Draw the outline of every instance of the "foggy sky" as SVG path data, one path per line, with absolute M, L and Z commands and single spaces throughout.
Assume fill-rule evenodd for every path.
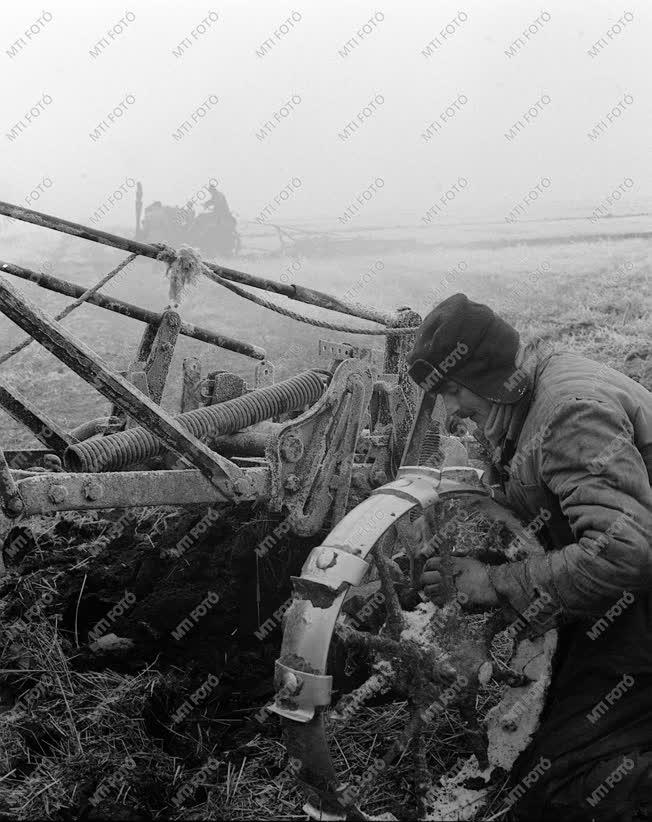
M 636 2 L 620 7 L 604 0 L 555 0 L 549 3 L 473 0 L 465 3 L 380 0 L 377 5 L 346 0 L 287 3 L 274 0 L 239 0 L 212 5 L 195 2 L 61 2 L 4 3 L 1 10 L 0 199 L 21 204 L 45 177 L 52 183 L 30 202 L 33 208 L 85 222 L 127 178 L 143 182 L 145 202 L 184 203 L 211 178 L 217 178 L 240 219 L 254 219 L 293 178 L 302 184 L 279 206 L 274 219 L 319 218 L 332 223 L 378 178 L 384 183 L 354 219 L 362 222 L 378 219 L 416 222 L 461 177 L 469 184 L 447 204 L 441 219 L 456 220 L 479 216 L 499 220 L 544 177 L 551 183 L 527 212 L 534 217 L 585 209 L 587 214 L 626 177 L 635 183 L 618 208 L 626 212 L 650 207 L 652 113 L 650 109 L 652 11 L 648 3 Z M 104 219 L 106 225 L 133 222 L 132 188 Z M 633 99 L 593 142 L 587 135 L 627 94 Z M 509 141 L 504 135 L 544 95 L 551 100 Z M 96 140 L 89 136 L 128 95 L 135 98 Z M 543 11 L 551 16 L 526 40 L 522 35 Z M 444 123 L 439 117 L 454 100 L 469 99 Z M 610 38 L 606 34 L 626 11 L 634 18 Z M 132 20 L 111 40 L 106 35 L 128 11 Z M 45 11 L 53 17 L 27 39 L 25 33 Z M 212 95 L 218 99 L 196 123 L 190 117 Z M 443 39 L 440 33 L 461 12 L 468 18 Z M 285 117 L 273 118 L 293 95 L 302 99 Z M 25 116 L 45 95 L 53 99 L 26 123 Z M 356 118 L 373 98 L 384 100 L 369 117 Z M 202 34 L 196 29 L 211 11 L 219 17 Z M 301 18 L 284 34 L 278 29 L 294 11 Z M 360 124 L 346 140 L 338 136 L 352 120 Z M 421 136 L 432 122 L 442 126 L 428 141 Z M 185 121 L 193 126 L 178 140 L 172 138 Z M 602 37 L 606 43 L 592 58 L 587 52 Z M 261 140 L 256 136 L 268 121 L 276 125 Z M 505 53 L 519 36 L 523 42 L 509 58 Z M 376 14 L 376 24 L 368 34 L 361 27 Z M 256 53 L 267 39 L 273 41 L 263 57 Z M 11 141 L 6 135 L 21 121 L 23 125 Z M 429 57 L 422 52 L 438 36 Z M 339 53 L 354 39 L 346 57 Z

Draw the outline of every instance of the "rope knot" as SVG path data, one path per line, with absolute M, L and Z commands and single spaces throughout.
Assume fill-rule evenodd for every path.
M 185 291 L 189 286 L 197 283 L 203 268 L 203 263 L 197 249 L 183 245 L 177 250 L 165 244 L 156 244 L 161 249 L 157 255 L 157 259 L 167 263 L 167 268 L 165 274 L 169 281 L 169 293 L 168 298 L 171 307 L 177 307 L 180 303 Z
M 177 253 L 174 248 L 164 243 L 151 243 L 155 248 L 159 249 L 156 259 L 164 262 L 170 265 L 176 259 Z

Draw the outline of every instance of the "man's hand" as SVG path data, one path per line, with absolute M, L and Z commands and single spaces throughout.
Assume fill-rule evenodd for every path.
M 454 557 L 450 559 L 453 571 L 454 584 L 459 594 L 464 594 L 467 598 L 466 603 L 470 605 L 476 605 L 489 607 L 498 605 L 499 601 L 489 577 L 487 566 L 477 560 L 467 557 Z M 427 596 L 437 605 L 443 605 L 446 591 L 442 573 L 442 557 L 432 557 L 425 563 L 421 579 L 421 584 Z

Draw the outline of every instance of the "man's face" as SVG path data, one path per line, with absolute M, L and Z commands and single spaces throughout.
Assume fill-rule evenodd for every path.
M 471 419 L 482 429 L 489 415 L 491 408 L 491 403 L 487 400 L 474 393 L 465 387 L 451 381 L 446 381 L 439 388 L 438 392 L 442 397 L 446 408 L 447 416 L 454 419 Z

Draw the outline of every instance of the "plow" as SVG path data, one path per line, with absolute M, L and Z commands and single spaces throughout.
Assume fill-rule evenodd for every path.
M 28 528 L 31 517 L 74 511 L 112 512 L 153 506 L 200 507 L 218 516 L 249 504 L 269 512 L 279 525 L 250 553 L 271 558 L 288 534 L 317 540 L 292 582 L 292 597 L 278 613 L 284 633 L 274 673 L 275 694 L 262 710 L 265 716 L 280 717 L 289 763 L 305 798 L 304 811 L 314 819 L 368 819 L 364 798 L 373 780 L 382 780 L 398 760 L 411 756 L 414 784 L 404 818 L 475 819 L 507 781 L 513 766 L 536 730 L 549 682 L 557 632 L 530 635 L 525 620 L 502 606 L 488 613 L 468 612 L 448 577 L 449 601 L 438 607 L 424 597 L 418 582 L 426 557 L 470 554 L 491 565 L 518 560 L 544 549 L 512 513 L 495 501 L 482 477 L 488 458 L 466 438 L 451 435 L 440 401 L 417 390 L 407 377 L 405 360 L 421 318 L 411 307 L 389 312 L 347 303 L 320 291 L 254 276 L 199 259 L 197 252 L 125 238 L 2 202 L 0 214 L 130 253 L 121 269 L 138 255 L 165 263 L 171 284 L 170 303 L 159 312 L 101 294 L 101 282 L 92 289 L 0 260 L 0 311 L 28 336 L 0 362 L 34 340 L 107 399 L 108 413 L 67 431 L 5 381 L 0 379 L 0 407 L 32 432 L 41 447 L 0 451 L 0 496 L 3 535 L 18 523 Z M 300 314 L 256 295 L 267 292 L 375 325 L 358 328 L 332 321 L 302 320 L 330 329 L 381 338 L 383 349 L 322 338 L 311 368 L 276 383 L 274 365 L 262 347 L 187 322 L 182 315 L 183 287 L 196 273 L 268 309 L 301 320 Z M 84 302 L 144 324 L 142 339 L 127 371 L 117 372 L 62 324 L 66 311 L 54 318 L 42 311 L 8 277 L 25 280 L 74 299 L 70 310 Z M 380 700 L 406 702 L 406 728 L 358 774 L 336 772 L 331 751 L 336 730 L 354 722 L 366 704 Z M 176 414 L 160 406 L 178 340 L 184 336 L 238 354 L 249 362 L 245 375 L 222 370 L 203 371 L 198 357 L 183 360 L 181 402 Z M 454 772 L 434 779 L 423 739 L 448 710 L 458 711 L 464 726 L 464 754 Z M 11 566 L 16 540 L 4 548 L 4 563 Z

